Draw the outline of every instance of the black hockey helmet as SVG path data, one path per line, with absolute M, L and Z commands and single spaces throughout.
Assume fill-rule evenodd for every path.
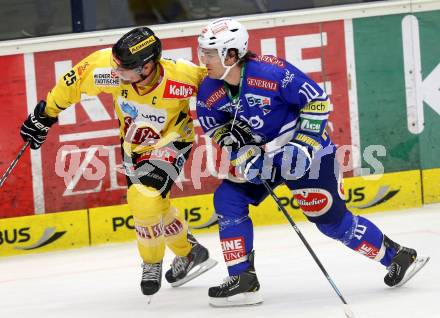
M 113 56 L 117 64 L 122 67 L 128 69 L 133 69 L 141 67 L 150 61 L 157 61 L 160 59 L 162 51 L 161 43 L 160 39 L 156 36 L 152 30 L 147 27 L 138 27 L 125 34 L 113 45 L 112 50 Z

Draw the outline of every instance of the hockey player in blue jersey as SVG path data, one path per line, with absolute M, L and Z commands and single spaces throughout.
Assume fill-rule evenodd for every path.
M 413 276 L 430 258 L 419 257 L 414 249 L 404 247 L 384 235 L 379 228 L 366 218 L 354 215 L 347 209 L 342 190 L 342 179 L 335 156 L 336 148 L 332 143 L 326 129 L 330 109 L 328 97 L 318 85 L 298 69 L 284 60 L 271 56 L 257 56 L 248 50 L 248 31 L 238 22 L 228 17 L 214 21 L 206 26 L 198 37 L 200 62 L 208 67 L 208 75 L 201 84 L 197 98 L 197 115 L 204 132 L 222 147 L 229 147 L 231 164 L 245 182 L 237 183 L 237 178 L 224 180 L 214 193 L 214 207 L 219 219 L 219 231 L 224 258 L 229 272 L 229 277 L 224 283 L 209 289 L 210 303 L 215 306 L 226 306 L 261 303 L 260 287 L 254 267 L 253 234 L 253 225 L 249 216 L 249 204 L 257 205 L 268 195 L 260 179 L 265 179 L 273 188 L 284 182 L 290 189 L 305 215 L 325 235 L 340 241 L 349 248 L 381 263 L 388 271 L 384 279 L 385 284 L 391 287 L 400 286 Z

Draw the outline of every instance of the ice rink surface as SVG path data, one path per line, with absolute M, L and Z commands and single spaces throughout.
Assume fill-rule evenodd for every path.
M 149 305 L 139 289 L 141 269 L 135 242 L 27 256 L 0 258 L 0 318 L 71 317 L 140 318 L 189 317 L 193 318 L 210 317 L 270 317 L 345 318 L 340 300 L 289 224 L 278 226 L 255 228 L 256 268 L 265 302 L 258 306 L 231 308 L 213 308 L 208 305 L 207 288 L 220 283 L 227 274 L 223 261 L 217 234 L 197 235 L 199 241 L 210 249 L 213 258 L 219 260 L 219 265 L 200 277 L 179 288 L 171 288 L 163 278 L 162 288 Z M 392 289 L 385 286 L 383 280 L 386 270 L 379 263 L 369 260 L 321 234 L 312 224 L 304 222 L 298 224 L 303 233 L 358 318 L 429 318 L 440 317 L 440 273 L 438 261 L 440 257 L 440 205 L 432 205 L 425 208 L 366 215 L 372 220 L 393 240 L 416 249 L 420 255 L 429 255 L 432 259 L 418 274 L 403 287 Z M 164 263 L 164 271 L 168 269 L 173 254 L 168 249 Z

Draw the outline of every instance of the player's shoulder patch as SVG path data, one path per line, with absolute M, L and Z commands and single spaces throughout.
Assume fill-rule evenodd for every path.
M 271 82 L 271 84 L 265 89 L 273 90 L 277 91 L 278 87 L 278 82 L 280 82 L 284 75 L 285 67 L 281 67 L 280 65 L 286 66 L 286 62 L 282 60 L 276 60 L 280 63 L 275 62 L 275 60 L 266 60 L 268 61 L 265 62 L 255 58 L 247 63 L 246 70 L 246 76 L 249 78 L 256 78 Z M 257 85 L 257 87 L 262 86 L 257 83 L 256 85 L 253 80 L 249 80 L 250 84 L 248 85 L 253 86 Z M 270 63 L 266 62 L 271 61 Z M 275 59 L 277 58 L 273 57 Z
M 112 87 L 121 85 L 120 84 L 120 80 L 116 73 L 115 72 L 111 67 L 98 67 L 93 70 L 94 85 L 99 86 L 112 86 Z
M 197 98 L 198 100 L 203 102 L 203 105 L 207 108 L 211 108 L 219 101 L 227 95 L 226 91 L 223 84 L 223 81 L 217 80 L 212 79 L 208 77 L 205 77 L 200 86 Z
M 82 78 L 84 74 L 88 74 L 90 73 L 96 86 L 107 86 L 114 87 L 120 85 L 120 80 L 116 73 L 113 70 L 111 63 L 111 48 L 104 48 L 106 49 L 101 49 L 94 52 L 89 55 L 76 65 L 75 70 L 77 74 Z

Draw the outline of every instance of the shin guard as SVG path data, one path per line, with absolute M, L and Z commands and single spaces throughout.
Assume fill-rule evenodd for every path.
M 173 251 L 175 255 L 180 256 L 187 256 L 191 250 L 192 246 L 187 237 L 188 229 L 188 225 L 184 218 L 180 216 L 176 208 L 170 207 L 169 211 L 164 217 L 164 230 L 166 245 Z
M 170 209 L 169 197 L 163 198 L 157 190 L 141 185 L 135 184 L 130 186 L 127 192 L 127 198 L 128 204 L 133 214 L 139 253 L 145 263 L 158 263 L 162 261 L 165 251 L 165 241 L 164 232 L 163 215 Z

